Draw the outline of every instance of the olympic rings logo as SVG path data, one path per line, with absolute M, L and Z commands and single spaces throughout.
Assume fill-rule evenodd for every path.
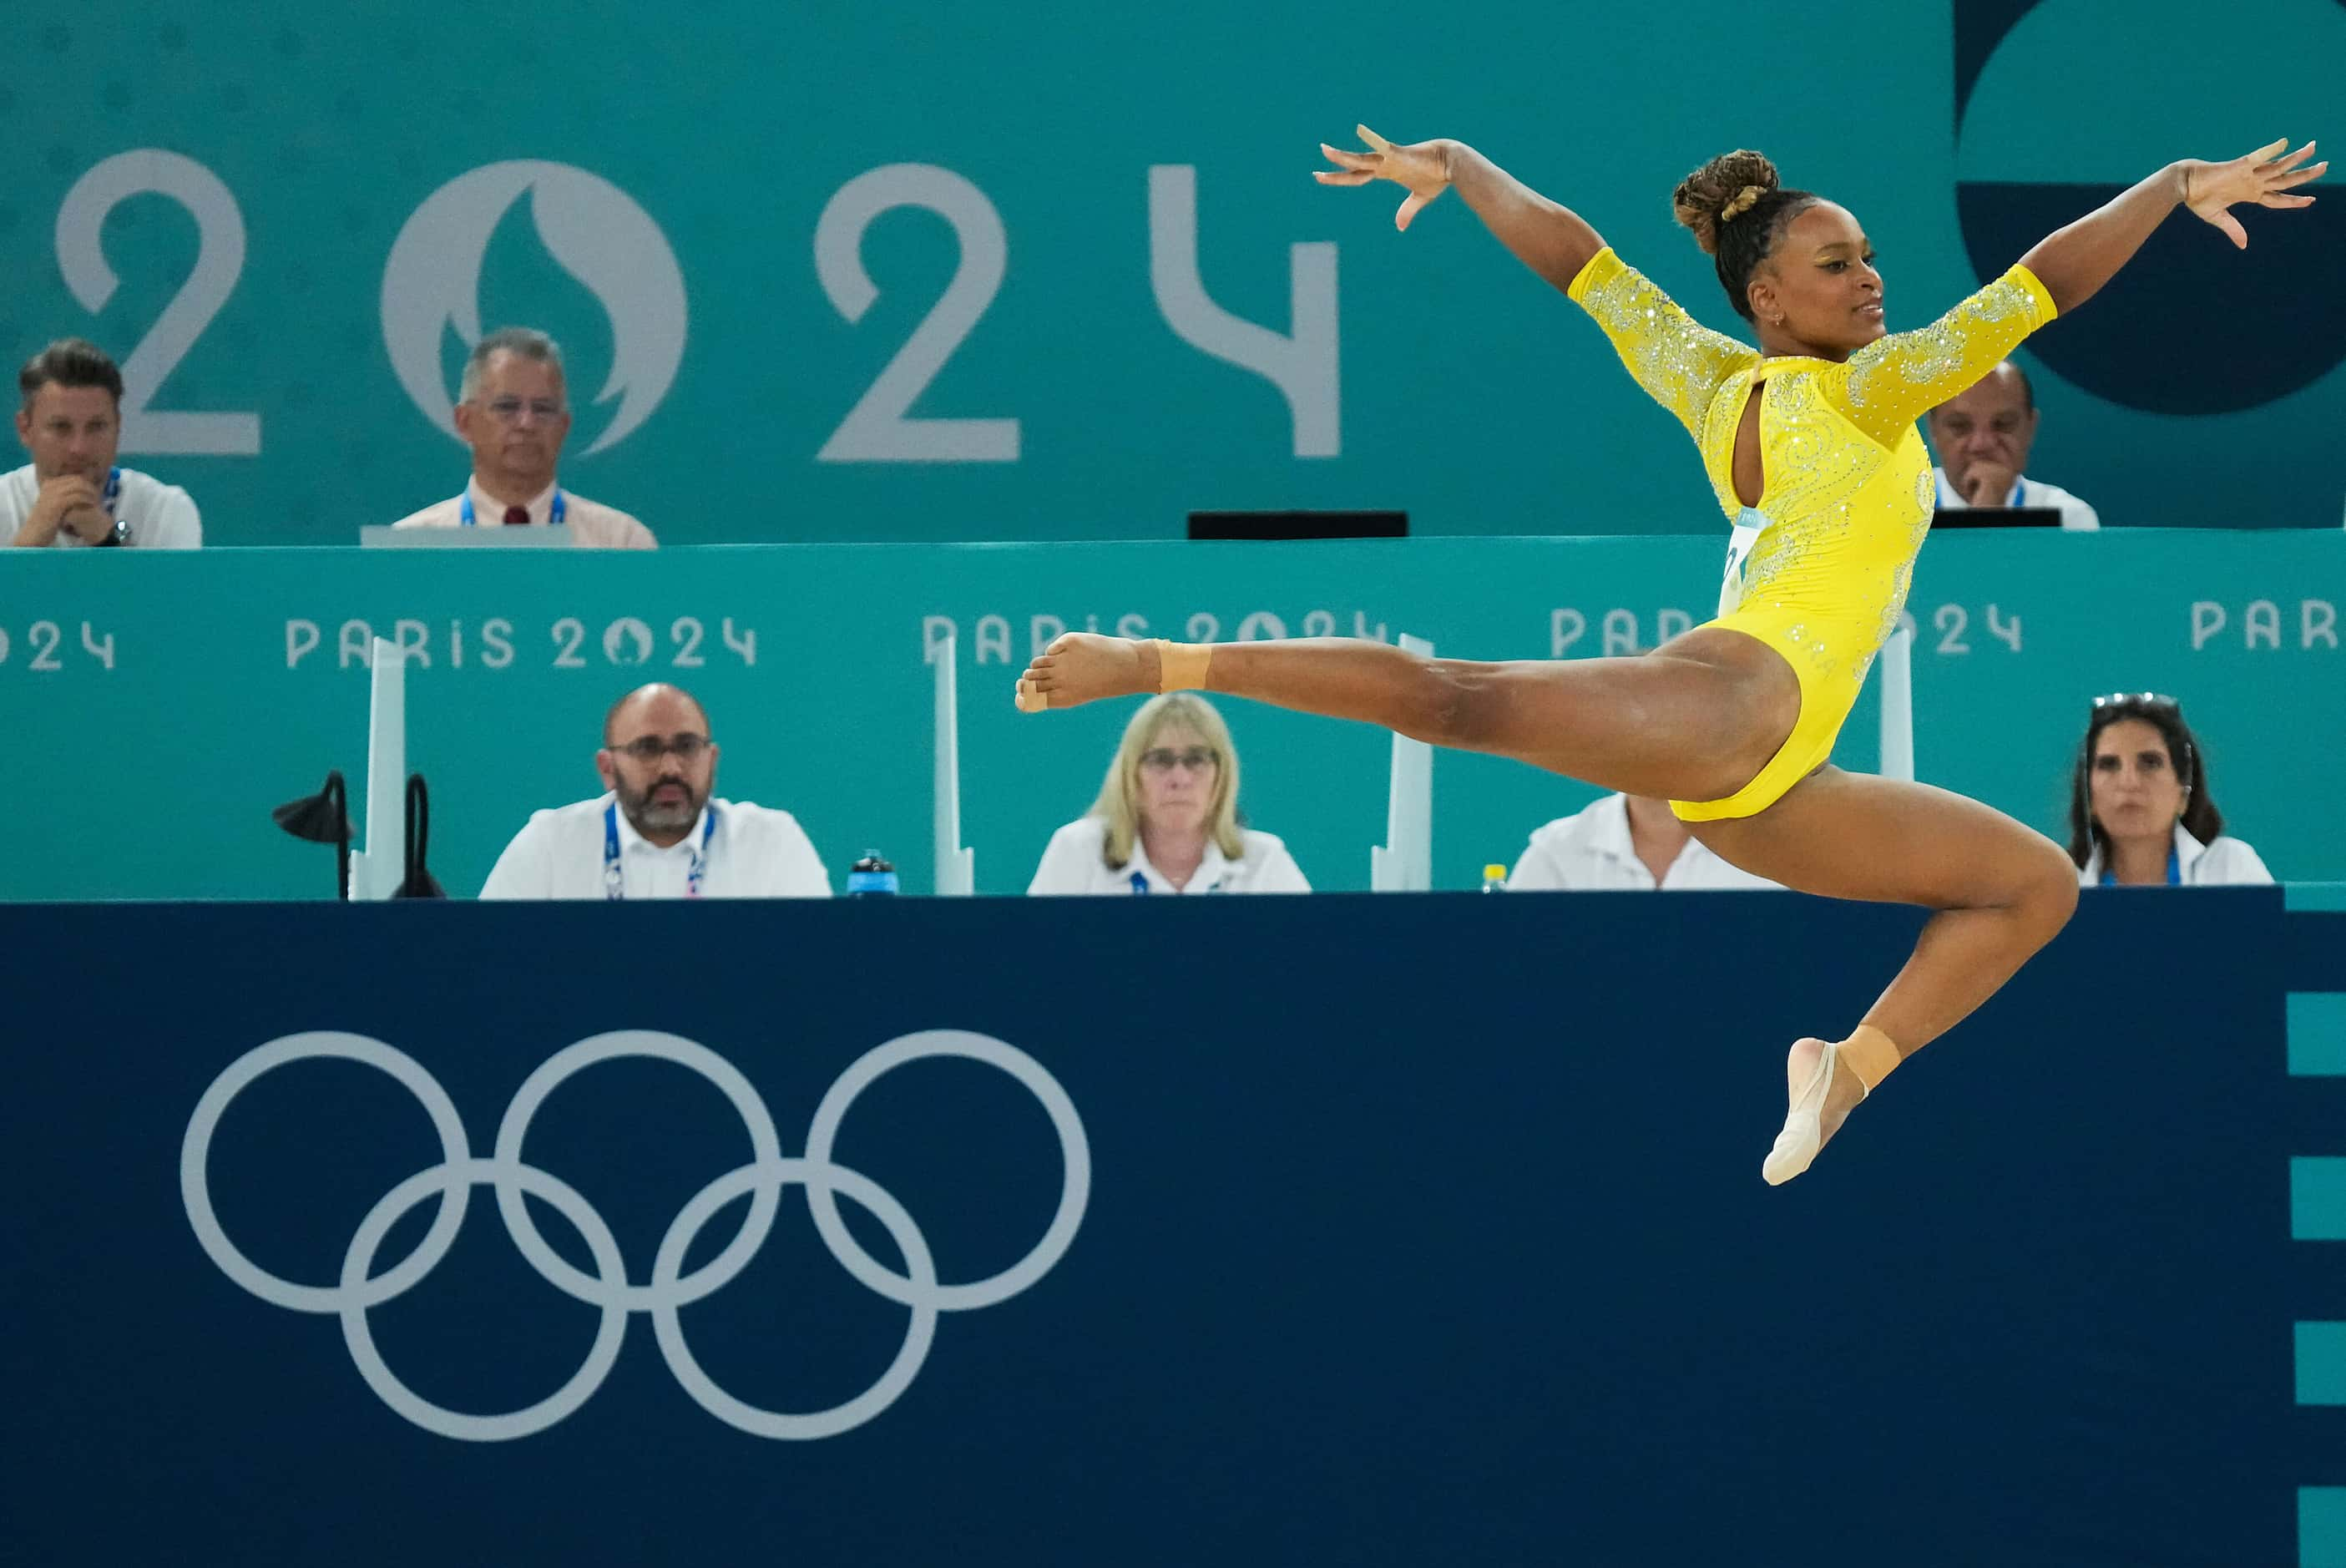
M 222 1071 L 198 1102 L 183 1140 L 179 1182 L 189 1218 L 202 1249 L 230 1278 L 261 1299 L 295 1311 L 337 1315 L 357 1369 L 380 1400 L 413 1424 L 450 1439 L 487 1442 L 530 1436 L 566 1420 L 592 1397 L 615 1364 L 631 1313 L 648 1313 L 662 1356 L 685 1392 L 711 1414 L 750 1435 L 795 1441 L 833 1437 L 875 1418 L 908 1389 L 928 1355 L 939 1313 L 992 1307 L 1032 1287 L 1063 1257 L 1082 1221 L 1090 1191 L 1090 1155 L 1082 1122 L 1063 1086 L 1030 1055 L 990 1036 L 950 1028 L 906 1034 L 866 1053 L 842 1074 L 819 1102 L 800 1157 L 784 1157 L 770 1112 L 744 1076 L 713 1050 L 676 1035 L 636 1029 L 599 1034 L 560 1050 L 526 1078 L 504 1114 L 492 1158 L 473 1157 L 457 1108 L 438 1082 L 411 1056 L 369 1037 L 331 1030 L 291 1034 L 252 1050 Z M 228 1238 L 210 1203 L 206 1164 L 219 1118 L 244 1087 L 277 1067 L 311 1059 L 342 1059 L 377 1068 L 400 1082 L 425 1107 L 442 1144 L 443 1161 L 393 1186 L 356 1227 L 334 1286 L 301 1284 L 260 1269 Z M 831 1158 L 837 1130 L 855 1098 L 882 1074 L 911 1062 L 942 1056 L 971 1058 L 1009 1074 L 1040 1101 L 1059 1137 L 1065 1174 L 1058 1206 L 1043 1237 L 1022 1260 L 988 1278 L 960 1284 L 940 1283 L 922 1230 L 886 1188 Z M 561 1389 L 526 1409 L 487 1416 L 452 1410 L 425 1400 L 398 1380 L 377 1349 L 366 1315 L 423 1280 L 453 1247 L 475 1186 L 494 1187 L 499 1213 L 521 1254 L 550 1284 L 603 1313 L 586 1361 Z M 754 1408 L 721 1390 L 696 1361 L 684 1335 L 679 1310 L 728 1285 L 764 1244 L 786 1186 L 802 1186 L 819 1234 L 833 1256 L 860 1283 L 912 1311 L 901 1350 L 874 1384 L 854 1399 L 822 1411 L 793 1414 Z M 546 1095 L 577 1071 L 625 1056 L 667 1061 L 699 1074 L 728 1096 L 750 1134 L 753 1160 L 712 1180 L 682 1207 L 658 1248 L 647 1284 L 632 1284 L 608 1225 L 574 1188 L 521 1157 L 529 1125 Z M 579 1232 L 593 1258 L 594 1273 L 581 1272 L 546 1244 L 523 1199 L 525 1193 L 550 1204 Z M 437 1195 L 441 1206 L 416 1251 L 380 1275 L 371 1272 L 384 1236 L 409 1210 Z M 699 1233 L 719 1209 L 747 1193 L 751 1201 L 740 1230 L 717 1256 L 688 1274 L 682 1266 Z M 900 1250 L 906 1272 L 893 1272 L 862 1247 L 840 1217 L 842 1195 L 876 1217 Z

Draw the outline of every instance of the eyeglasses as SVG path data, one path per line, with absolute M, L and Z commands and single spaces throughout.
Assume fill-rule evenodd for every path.
M 681 733 L 665 739 L 657 736 L 646 736 L 610 748 L 641 763 L 656 764 L 664 754 L 672 754 L 688 766 L 695 762 L 713 745 L 709 737 L 704 735 Z
M 1169 748 L 1155 748 L 1143 753 L 1140 761 L 1142 768 L 1154 772 L 1168 772 L 1178 764 L 1185 766 L 1195 773 L 1218 766 L 1219 758 L 1215 750 L 1206 746 L 1193 746 L 1178 751 Z
M 538 421 L 550 423 L 562 417 L 566 411 L 562 402 L 549 399 L 525 400 L 505 395 L 479 405 L 500 423 L 510 423 L 516 422 L 525 409 Z
M 2174 697 L 2157 693 L 2146 691 L 2138 693 L 2115 693 L 2093 697 L 2090 707 L 2096 711 L 2114 707 L 2135 707 L 2169 711 L 2179 711 L 2179 705 Z

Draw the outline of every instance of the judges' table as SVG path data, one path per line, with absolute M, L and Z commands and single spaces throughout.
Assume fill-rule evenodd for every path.
M 1088 807 L 1131 705 L 1116 703 L 1037 718 L 1014 712 L 1010 684 L 1031 653 L 1067 627 L 1203 639 L 1415 633 L 1454 657 L 1576 657 L 1640 651 L 1709 616 L 1724 540 L 1651 536 L 1209 545 L 1183 544 L 748 547 L 637 553 L 233 550 L 91 559 L 63 552 L 0 562 L 0 717 L 22 775 L 9 795 L 20 825 L 0 863 L 0 899 L 313 897 L 333 886 L 325 857 L 278 831 L 268 808 L 313 789 L 329 766 L 359 779 L 365 765 L 368 637 L 378 634 L 407 647 L 408 759 L 433 785 L 433 868 L 454 894 L 470 896 L 532 809 L 599 793 L 591 759 L 611 700 L 640 681 L 671 679 L 704 697 L 720 745 L 719 792 L 796 812 L 836 879 L 867 846 L 889 854 L 911 891 L 932 888 L 932 647 L 951 633 L 959 669 L 964 817 L 980 891 L 1023 891 L 1053 830 Z M 2110 530 L 2096 535 L 1954 535 L 1930 542 L 1912 593 L 1917 773 L 2063 835 L 2070 763 L 2095 693 L 2156 688 L 2182 697 L 2227 815 L 2284 880 L 2346 879 L 2346 818 L 2333 809 L 2335 736 L 2346 735 L 2346 669 L 2336 611 L 2346 600 L 2346 534 Z M 1250 820 L 1284 838 L 1316 888 L 1362 891 L 1386 826 L 1387 737 L 1369 728 L 1231 703 Z M 1533 827 L 1586 804 L 1591 789 L 1499 759 L 1443 754 L 1434 765 L 1434 886 L 1474 887 L 1485 862 L 1514 860 Z M 1835 755 L 1845 767 L 1874 768 L 1879 712 L 1869 687 Z

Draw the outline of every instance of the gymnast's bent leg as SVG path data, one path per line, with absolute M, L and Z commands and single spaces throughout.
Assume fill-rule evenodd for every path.
M 1792 1110 L 1762 1172 L 1772 1184 L 1798 1176 L 1858 1102 L 1901 1062 L 1970 1014 L 2064 927 L 2080 894 L 2075 865 L 2054 841 L 1981 802 L 1926 785 L 1851 773 L 1828 766 L 1802 779 L 1773 804 L 1753 817 L 1688 823 L 1694 836 L 1729 862 L 1800 891 L 1842 899 L 1915 904 L 1935 910 L 1908 962 L 1846 1042 L 1804 1039 L 1793 1046 L 1786 1066 Z
M 1697 800 L 1727 799 L 1754 778 L 1789 738 L 1800 708 L 1798 683 L 1778 652 L 1728 627 L 1698 627 L 1644 657 L 1483 664 L 1435 659 L 1352 638 L 1185 647 L 1075 633 L 1056 640 L 1018 682 L 1018 705 L 1031 712 L 1186 685 L 1373 724 L 1440 745 L 1497 753 L 1622 792 Z M 1694 835 L 1728 861 L 1799 891 L 1840 898 L 1913 903 L 1936 910 L 1908 963 L 1846 1041 L 1800 1040 L 1787 1057 L 1791 1111 L 1762 1172 L 1774 1184 L 1800 1174 L 1858 1102 L 1904 1058 L 1973 1012 L 2065 924 L 2078 897 L 2073 866 L 2058 846 L 1987 806 L 1927 786 L 1847 774 L 1827 766 L 1755 815 L 1689 824 Z

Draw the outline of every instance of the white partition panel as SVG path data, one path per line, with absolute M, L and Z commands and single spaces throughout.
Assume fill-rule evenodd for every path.
M 1885 777 L 1912 781 L 1915 776 L 1912 685 L 1912 651 L 1915 634 L 1911 617 L 1902 617 L 1901 624 L 1882 650 L 1880 773 Z
M 371 697 L 368 761 L 363 808 L 364 844 L 351 854 L 351 896 L 353 901 L 388 899 L 396 891 L 404 876 L 404 790 L 406 773 L 404 748 L 404 656 L 392 641 L 375 636 L 370 646 Z
M 929 645 L 928 655 L 934 670 L 933 809 L 934 891 L 938 896 L 970 896 L 974 891 L 974 850 L 961 845 L 961 833 L 955 640 L 949 629 Z
M 1429 744 L 1395 734 L 1392 742 L 1386 845 L 1372 848 L 1372 891 L 1423 891 L 1431 887 L 1431 773 L 1433 749 Z M 1428 657 L 1434 651 L 1432 642 L 1404 634 L 1397 638 L 1400 647 Z

